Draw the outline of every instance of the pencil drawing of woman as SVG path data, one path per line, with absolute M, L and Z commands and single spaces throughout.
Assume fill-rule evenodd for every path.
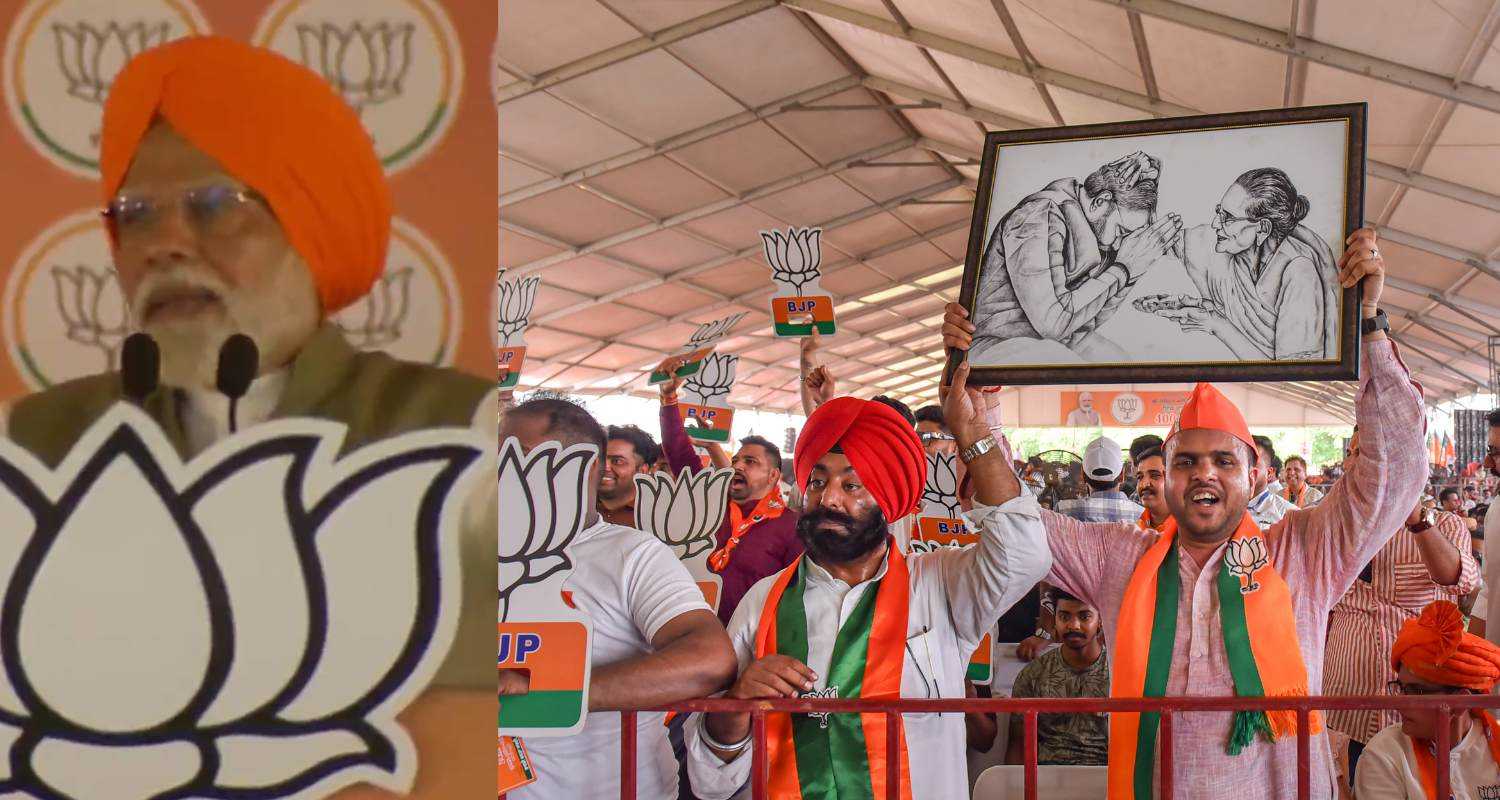
M 1335 359 L 1338 355 L 1339 303 L 1335 264 L 1327 242 L 1300 222 L 1309 214 L 1309 199 L 1299 194 L 1287 174 L 1278 168 L 1262 167 L 1241 174 L 1225 192 L 1215 209 L 1212 223 L 1188 229 L 1182 235 L 1183 265 L 1205 301 L 1204 306 L 1157 312 L 1178 322 L 1185 331 L 1207 332 L 1219 338 L 1241 361 Z

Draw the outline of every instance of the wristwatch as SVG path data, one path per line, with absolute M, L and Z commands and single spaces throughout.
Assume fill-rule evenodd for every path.
M 1424 509 L 1424 511 L 1421 518 L 1417 524 L 1407 526 L 1409 531 L 1414 534 L 1422 533 L 1435 527 L 1436 517 L 1435 509 Z
M 1034 637 L 1049 641 L 1052 641 L 1052 633 L 1038 626 L 1033 635 Z
M 964 464 L 972 463 L 976 459 L 997 448 L 998 444 L 993 436 L 987 436 L 960 451 L 959 457 Z
M 1361 335 L 1367 336 L 1379 331 L 1390 331 L 1390 326 L 1386 314 L 1383 309 L 1377 309 L 1374 317 L 1361 320 Z

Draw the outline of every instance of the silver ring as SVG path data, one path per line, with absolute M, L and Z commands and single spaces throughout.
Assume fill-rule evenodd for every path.
M 1370 258 L 1379 258 L 1379 253 L 1378 249 L 1371 248 L 1370 253 Z

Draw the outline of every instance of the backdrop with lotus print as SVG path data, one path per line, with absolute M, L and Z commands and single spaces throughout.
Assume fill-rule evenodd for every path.
M 498 709 L 493 690 L 485 690 L 490 639 L 484 634 L 478 677 L 448 679 L 459 621 L 461 573 L 477 562 L 457 531 L 475 531 L 466 486 L 493 463 L 496 441 L 465 429 L 426 430 L 373 442 L 335 460 L 345 429 L 305 418 L 272 421 L 221 440 L 186 463 L 140 410 L 120 405 L 94 424 L 56 468 L 47 468 L 9 441 L 0 440 L 0 518 L 13 523 L 0 559 L 0 796 L 59 798 L 236 797 L 261 799 L 386 796 L 360 783 L 423 798 L 473 796 L 490 773 L 488 726 Z M 266 46 L 320 73 L 359 114 L 389 177 L 396 208 L 385 271 L 371 293 L 333 318 L 354 346 L 425 364 L 453 366 L 493 382 L 496 347 L 496 115 L 491 70 L 499 10 L 489 0 L 14 0 L 0 4 L 0 92 L 6 105 L 0 140 L 7 190 L 0 198 L 0 403 L 116 366 L 130 327 L 100 215 L 99 162 L 103 104 L 122 64 L 143 50 L 183 36 L 211 33 Z M 487 533 L 480 558 L 487 568 L 493 533 Z
M 491 63 L 497 23 L 497 4 L 482 0 L 211 0 L 30 0 L 3 4 L 3 93 L 8 114 L 0 129 L 0 148 L 9 190 L 0 195 L 0 268 L 5 286 L 0 314 L 0 402 L 115 365 L 129 327 L 99 215 L 98 166 L 101 111 L 114 75 L 131 55 L 164 41 L 197 33 L 224 35 L 265 45 L 322 73 L 360 114 L 390 177 L 397 209 L 385 273 L 370 295 L 335 317 L 354 345 L 415 361 L 456 367 L 487 377 L 495 373 L 496 172 L 475 166 L 494 163 L 497 135 Z

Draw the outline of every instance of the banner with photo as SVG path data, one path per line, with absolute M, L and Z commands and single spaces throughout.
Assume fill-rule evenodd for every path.
M 1059 419 L 1066 427 L 1171 427 L 1189 396 L 1189 392 L 1153 391 L 1138 392 L 1126 391 L 1085 391 L 1064 391 L 1059 393 Z

